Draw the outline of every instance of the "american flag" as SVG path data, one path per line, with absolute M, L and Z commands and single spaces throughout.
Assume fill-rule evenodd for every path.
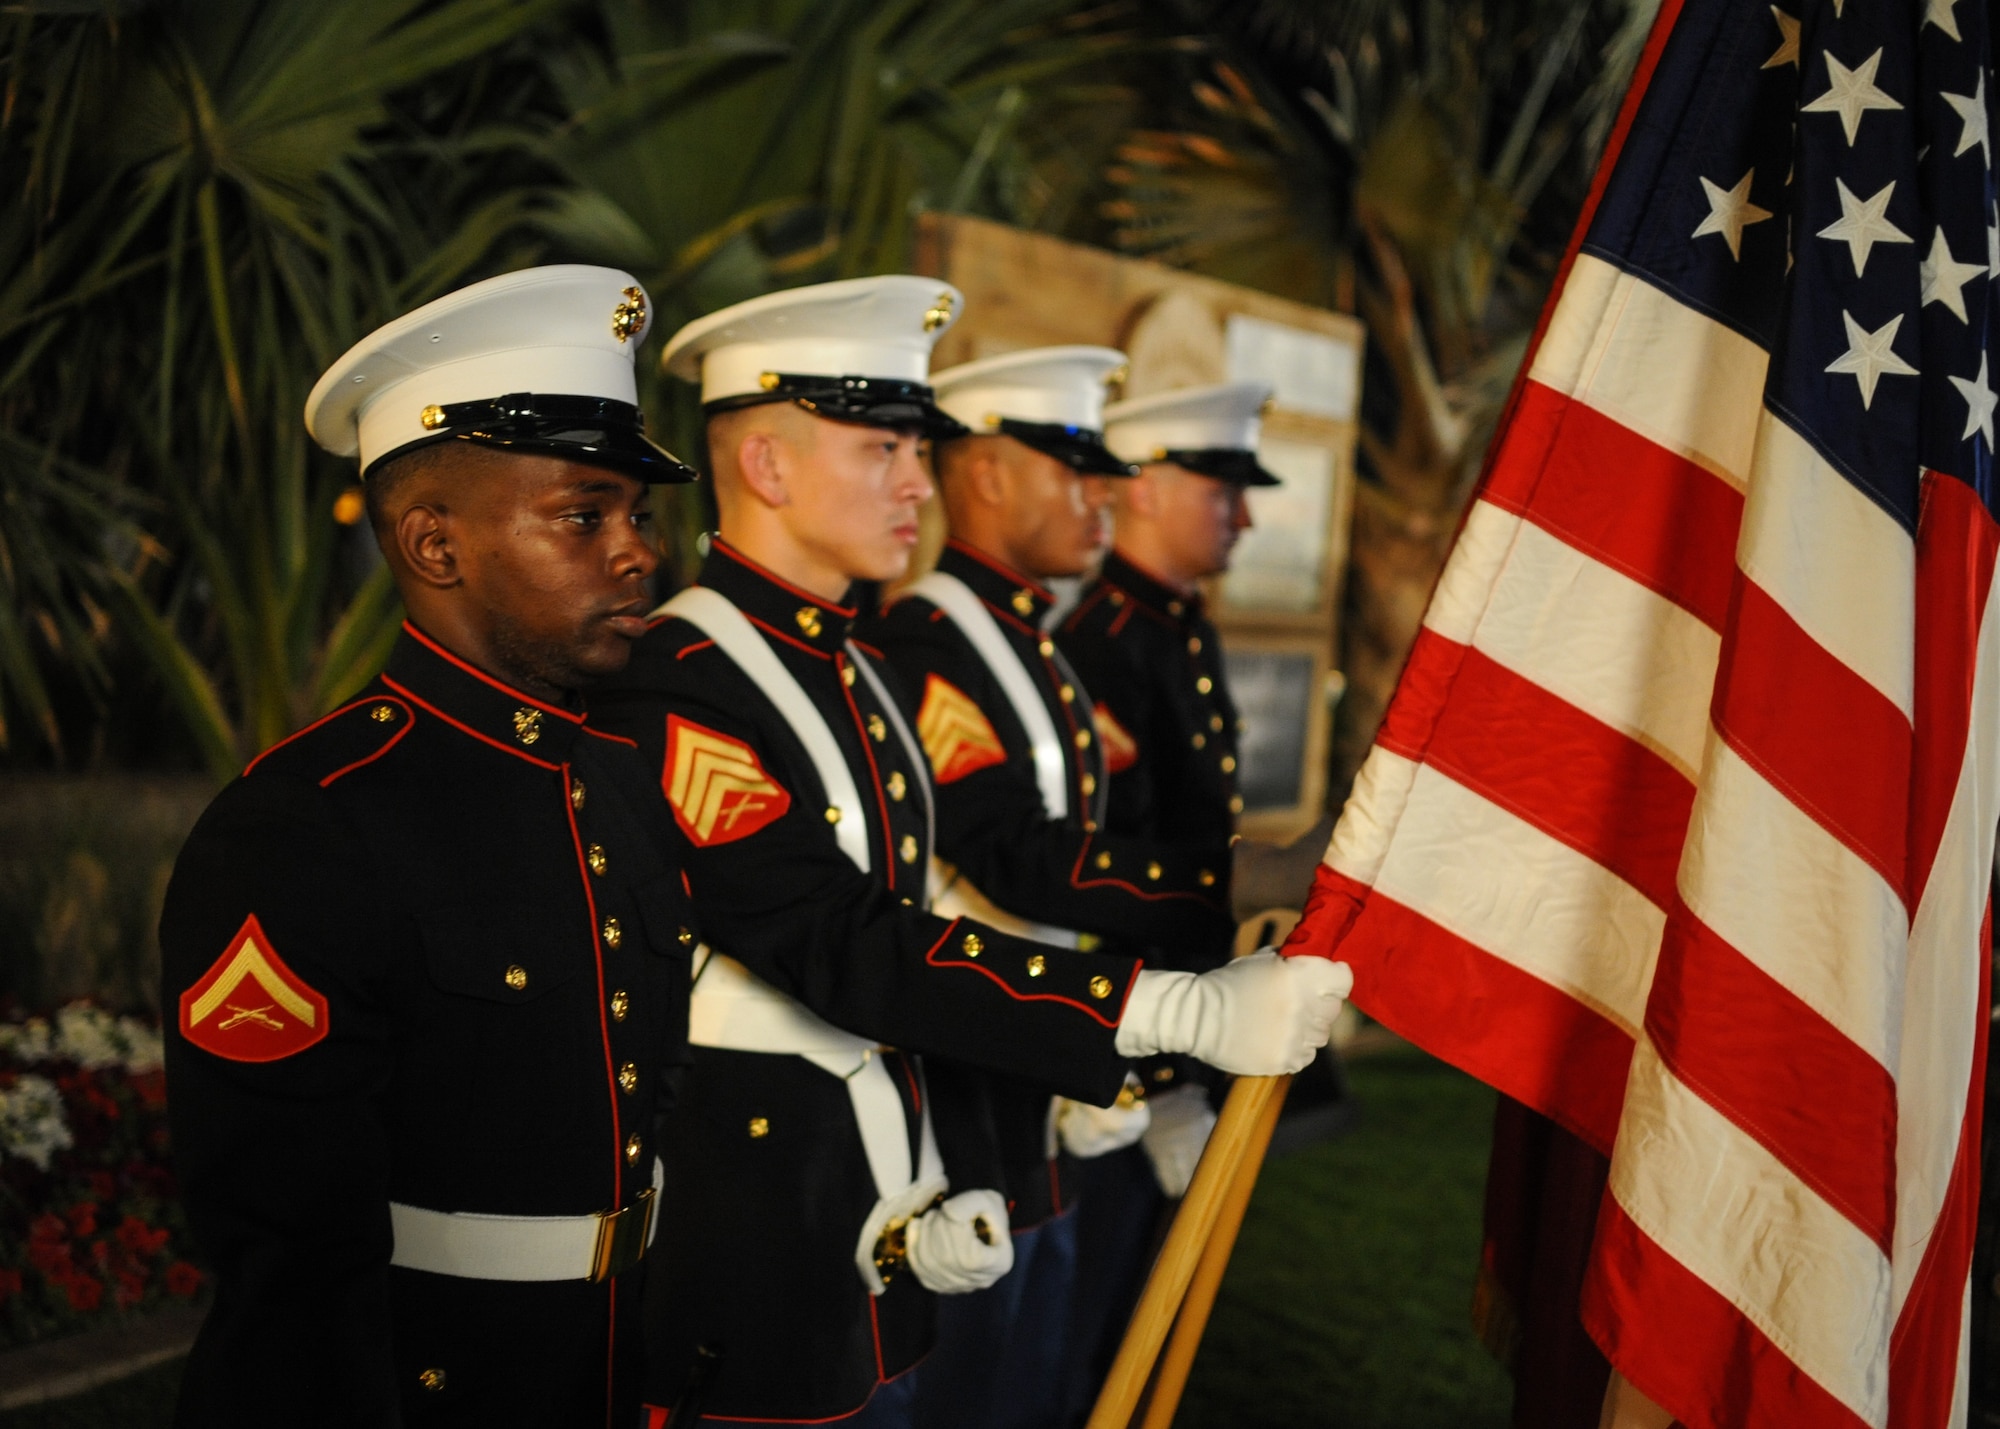
M 2000 620 L 1994 611 L 1996 378 L 1990 360 L 2000 248 L 1988 107 L 1989 20 L 1981 0 L 1667 0 L 1487 470 L 1290 949 L 1350 960 L 1358 1004 L 1394 1029 L 1571 1129 L 1612 1158 L 1584 1295 L 1585 1326 L 1627 1380 L 1688 1426 L 1945 1426 L 1966 1418 L 1967 1301 L 1987 1014 L 1987 894 L 2000 809 Z

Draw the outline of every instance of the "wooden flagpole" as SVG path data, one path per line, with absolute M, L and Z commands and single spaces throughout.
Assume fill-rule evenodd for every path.
M 1087 1429 L 1128 1429 L 1154 1368 L 1227 1207 L 1235 1200 L 1240 1179 L 1242 1204 L 1246 1205 L 1290 1077 L 1240 1077 L 1233 1084 L 1189 1188 L 1154 1265 L 1111 1370 L 1087 1422 Z M 1225 1245 L 1213 1274 L 1218 1284 L 1229 1252 Z M 1191 1364 L 1194 1345 L 1190 1343 L 1185 1353 Z M 1198 1341 L 1198 1325 L 1191 1338 Z

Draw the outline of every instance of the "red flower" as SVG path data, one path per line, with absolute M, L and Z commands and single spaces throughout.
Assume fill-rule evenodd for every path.
M 91 1235 L 97 1230 L 97 1205 L 87 1202 L 79 1202 L 69 1208 L 65 1213 L 74 1236 L 81 1238 Z
M 73 1273 L 72 1248 L 68 1242 L 41 1240 L 31 1242 L 27 1249 L 27 1259 L 30 1265 L 47 1278 L 56 1279 L 67 1273 Z
M 200 1287 L 203 1277 L 202 1272 L 185 1260 L 176 1260 L 167 1267 L 164 1278 L 165 1287 L 170 1294 L 183 1298 L 192 1297 Z
M 168 1229 L 151 1227 L 137 1216 L 126 1215 L 117 1228 L 116 1237 L 119 1245 L 134 1257 L 149 1258 L 156 1254 L 164 1247 L 170 1236 Z
M 102 1282 L 84 1275 L 76 1274 L 62 1280 L 62 1287 L 73 1310 L 85 1313 L 96 1310 L 102 1303 L 104 1288 Z
M 163 1070 L 134 1074 L 130 1079 L 131 1085 L 145 1106 L 150 1110 L 158 1110 L 166 1104 L 166 1084 Z
M 142 1274 L 131 1271 L 120 1271 L 117 1277 L 116 1303 L 120 1309 L 129 1309 L 140 1303 L 144 1296 L 145 1288 L 145 1279 Z
M 46 1213 L 34 1218 L 30 1225 L 29 1239 L 31 1243 L 49 1243 L 62 1241 L 68 1239 L 68 1228 L 62 1217 Z
M 23 1286 L 23 1278 L 20 1270 L 9 1268 L 0 1268 L 0 1304 L 8 1299 L 21 1293 Z

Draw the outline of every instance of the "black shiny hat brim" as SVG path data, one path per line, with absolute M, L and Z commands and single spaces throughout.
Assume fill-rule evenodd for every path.
M 1103 443 L 1101 434 L 1088 428 L 1002 419 L 995 434 L 1010 437 L 1067 465 L 1081 475 L 1128 477 L 1135 474 L 1136 468 L 1113 454 Z
M 434 434 L 403 445 L 379 457 L 364 470 L 363 479 L 390 459 L 442 441 L 464 441 L 493 448 L 554 457 L 617 471 L 649 484 L 697 481 L 699 473 L 644 435 L 642 414 L 636 406 L 613 399 L 556 394 L 514 393 L 491 399 L 452 404 L 426 411 L 427 420 L 435 417 Z
M 719 399 L 705 404 L 706 415 L 787 401 L 817 416 L 847 424 L 914 432 L 936 441 L 966 435 L 966 427 L 934 404 L 932 389 L 925 384 L 894 379 L 806 374 L 768 374 L 769 385 L 762 391 Z
M 636 430 L 615 427 L 594 429 L 569 428 L 549 431 L 473 431 L 451 434 L 452 438 L 490 447 L 549 456 L 618 471 L 648 484 L 676 484 L 697 481 L 700 473 Z
M 1281 484 L 1280 478 L 1260 465 L 1253 451 L 1231 448 L 1210 448 L 1186 450 L 1170 450 L 1155 459 L 1168 461 L 1192 471 L 1238 486 L 1276 486 Z

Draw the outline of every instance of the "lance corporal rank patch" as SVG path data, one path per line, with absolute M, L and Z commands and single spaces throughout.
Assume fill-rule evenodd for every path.
M 217 961 L 179 999 L 179 1030 L 189 1042 L 217 1056 L 240 1062 L 260 1063 L 278 1060 L 305 1050 L 326 1037 L 329 1021 L 328 1001 L 282 961 L 256 916 L 250 915 Z
M 782 816 L 790 806 L 790 794 L 768 774 L 749 745 L 695 722 L 670 714 L 662 786 L 681 828 L 697 847 L 707 847 L 748 837 Z
M 995 731 L 977 704 L 961 690 L 935 673 L 928 675 L 917 721 L 918 733 L 938 784 L 950 784 L 979 770 L 1005 761 L 1005 751 Z
M 1116 774 L 1132 767 L 1139 760 L 1139 747 L 1135 738 L 1119 722 L 1106 704 L 1097 703 L 1093 712 L 1093 718 L 1108 774 Z

